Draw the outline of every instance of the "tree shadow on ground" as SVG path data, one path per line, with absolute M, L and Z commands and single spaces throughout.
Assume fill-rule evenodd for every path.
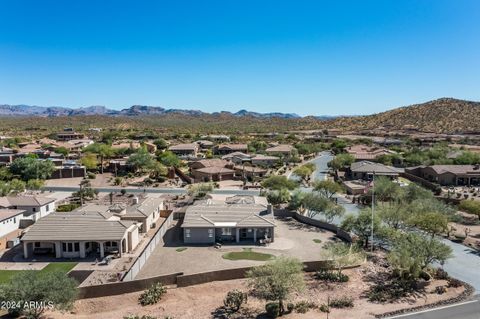
M 276 217 L 277 220 L 281 221 L 285 224 L 286 224 L 289 230 L 300 230 L 304 231 L 321 233 L 325 233 L 328 231 L 317 227 L 302 223 L 298 221 L 291 217 Z

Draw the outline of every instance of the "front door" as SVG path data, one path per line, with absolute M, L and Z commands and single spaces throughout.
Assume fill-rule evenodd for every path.
M 244 229 L 240 229 L 240 238 L 242 239 L 246 239 L 247 237 L 247 229 L 243 228 Z

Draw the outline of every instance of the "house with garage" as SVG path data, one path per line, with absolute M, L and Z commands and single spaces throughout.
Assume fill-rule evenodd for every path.
M 223 144 L 216 146 L 214 149 L 215 154 L 224 155 L 226 155 L 235 152 L 239 152 L 246 153 L 248 152 L 248 148 L 247 144 Z
M 25 211 L 23 215 L 22 219 L 27 219 L 32 221 L 32 223 L 37 221 L 55 211 L 55 199 L 37 195 L 31 196 L 23 195 L 25 196 L 12 196 L 4 197 L 0 198 L 0 208 L 16 209 Z
M 21 234 L 22 230 L 20 228 L 20 222 L 23 218 L 23 216 L 26 211 L 21 209 L 4 209 L 0 209 L 0 251 L 1 251 L 7 248 L 10 248 L 15 245 L 16 242 L 18 242 L 18 238 Z M 12 243 L 9 245 L 10 240 Z
M 195 143 L 191 143 L 187 144 L 179 144 L 171 146 L 168 149 L 175 154 L 181 157 L 196 157 L 199 150 L 199 144 Z
M 268 155 L 277 156 L 287 156 L 292 155 L 295 149 L 292 145 L 286 144 L 281 144 L 266 149 L 265 151 Z
M 433 165 L 429 166 L 421 166 L 406 168 L 405 172 L 419 177 L 434 183 L 446 186 L 463 186 L 480 185 L 480 165 Z
M 400 173 L 404 172 L 404 169 L 385 165 L 368 161 L 353 162 L 348 170 L 347 168 L 347 175 L 349 179 L 358 180 L 371 180 L 374 174 L 376 177 L 383 176 L 393 179 L 399 178 Z
M 70 212 L 53 213 L 39 220 L 26 231 L 21 240 L 23 245 L 24 258 L 30 258 L 36 255 L 52 255 L 56 258 L 85 258 L 89 256 L 102 258 L 108 253 L 120 255 L 133 251 L 139 243 L 139 228 L 135 222 L 123 220 L 113 214 L 107 212 L 91 211 L 84 209 Z
M 218 242 L 225 243 L 246 243 L 255 244 L 259 242 L 270 242 L 274 240 L 275 223 L 272 206 L 267 203 L 266 198 L 255 196 L 234 196 L 228 198 L 224 201 L 218 201 L 210 199 L 196 203 L 187 207 L 185 211 L 184 219 L 181 227 L 183 231 L 183 239 L 185 244 L 213 244 Z

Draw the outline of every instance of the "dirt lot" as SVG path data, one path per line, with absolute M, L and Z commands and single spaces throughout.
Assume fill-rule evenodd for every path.
M 146 314 L 162 318 L 169 316 L 176 318 L 212 318 L 214 310 L 223 305 L 223 299 L 228 291 L 235 289 L 248 291 L 245 279 L 220 282 L 214 282 L 190 287 L 169 289 L 167 293 L 158 304 L 145 307 L 138 305 L 139 292 L 117 296 L 81 300 L 76 302 L 74 312 L 69 314 L 51 313 L 51 317 L 56 318 L 120 318 L 129 314 L 142 315 Z M 375 314 L 423 305 L 450 298 L 459 294 L 463 291 L 463 287 L 448 290 L 446 294 L 440 295 L 433 292 L 436 286 L 445 284 L 445 281 L 433 281 L 421 292 L 411 297 L 403 299 L 394 303 L 380 304 L 370 303 L 364 296 L 365 292 L 372 283 L 363 279 L 376 270 L 372 270 L 373 264 L 366 264 L 360 268 L 343 271 L 351 277 L 349 283 L 335 284 L 327 284 L 316 280 L 310 275 L 306 275 L 307 286 L 305 291 L 298 295 L 293 295 L 289 301 L 294 302 L 305 300 L 313 301 L 318 305 L 325 304 L 328 297 L 332 298 L 344 296 L 348 296 L 354 298 L 354 307 L 346 309 L 332 309 L 329 317 L 333 319 L 358 318 L 373 318 Z M 248 302 L 244 308 L 244 318 L 254 318 L 264 311 L 265 301 L 249 296 Z M 314 309 L 305 314 L 293 313 L 285 316 L 285 318 L 326 318 L 326 314 Z

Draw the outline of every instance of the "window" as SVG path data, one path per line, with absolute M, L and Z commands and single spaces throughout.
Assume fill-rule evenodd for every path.
M 187 228 L 186 230 L 185 228 L 185 236 L 188 238 L 192 237 L 191 236 L 190 231 L 191 230 Z
M 68 246 L 68 251 L 71 252 L 73 251 L 73 243 L 68 243 L 67 248 Z
M 62 249 L 65 253 L 67 251 L 67 247 L 66 243 L 62 243 Z
M 46 208 L 46 210 L 49 211 L 49 205 L 47 203 Z
M 208 237 L 211 237 L 209 238 L 213 237 L 213 229 L 208 229 Z
M 40 242 L 35 242 L 34 245 L 35 248 L 39 248 L 40 246 Z
M 222 228 L 222 235 L 232 235 L 232 229 L 230 228 Z
M 36 208 L 34 206 L 32 210 L 34 212 L 36 212 Z
M 74 245 L 75 252 L 76 251 L 80 251 L 79 244 L 77 241 Z

